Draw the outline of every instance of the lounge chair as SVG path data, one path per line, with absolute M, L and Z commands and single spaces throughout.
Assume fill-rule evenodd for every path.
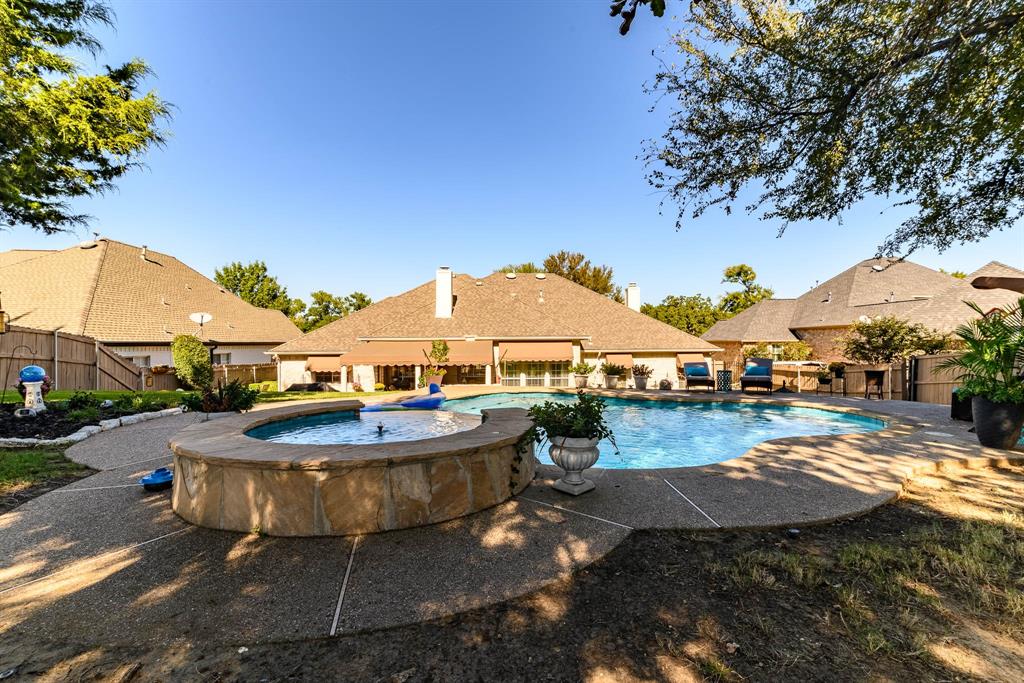
M 705 362 L 685 362 L 683 365 L 683 377 L 685 384 L 684 388 L 689 391 L 692 386 L 703 386 L 710 389 L 713 394 L 715 390 L 715 382 Z
M 773 360 L 761 358 L 751 358 L 746 360 L 744 374 L 740 377 L 741 390 L 745 391 L 750 387 L 758 387 L 766 390 L 770 395 L 773 390 L 773 382 L 772 378 L 773 368 Z

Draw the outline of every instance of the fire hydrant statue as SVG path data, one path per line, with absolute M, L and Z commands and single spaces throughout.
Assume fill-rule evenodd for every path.
M 35 365 L 28 365 L 21 369 L 19 377 L 22 382 L 25 389 L 25 408 L 39 414 L 47 409 L 43 399 L 42 388 L 46 375 L 45 371 L 42 367 Z

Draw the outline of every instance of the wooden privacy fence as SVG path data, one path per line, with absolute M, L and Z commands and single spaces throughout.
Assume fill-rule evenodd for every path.
M 18 382 L 18 371 L 25 365 L 34 364 L 43 368 L 51 378 L 55 389 L 67 390 L 84 389 L 115 390 L 140 390 L 142 386 L 142 372 L 137 366 L 89 337 L 65 333 L 10 326 L 7 333 L 0 336 L 0 381 L 9 389 Z
M 214 365 L 214 373 L 215 381 L 220 380 L 226 383 L 236 379 L 244 384 L 248 384 L 261 382 L 276 381 L 277 377 L 276 363 L 267 364 L 227 365 Z
M 934 355 L 911 358 L 911 400 L 930 403 L 949 405 L 951 401 L 952 391 L 961 385 L 956 379 L 959 372 L 955 370 L 938 370 L 938 366 L 945 360 L 958 354 L 945 353 Z

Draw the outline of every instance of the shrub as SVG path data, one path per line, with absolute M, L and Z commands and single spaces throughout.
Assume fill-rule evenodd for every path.
M 584 362 L 580 362 L 571 366 L 568 370 L 568 372 L 574 375 L 579 375 L 583 376 L 590 375 L 595 370 L 595 366 L 589 364 Z
M 259 394 L 258 390 L 247 387 L 238 380 L 232 380 L 226 386 L 219 382 L 216 389 L 208 388 L 201 393 L 189 393 L 182 397 L 181 405 L 191 411 L 202 412 L 240 412 L 252 409 Z
M 846 363 L 840 362 L 830 362 L 827 369 L 837 377 L 843 377 L 845 372 Z
M 69 412 L 89 408 L 98 408 L 102 402 L 96 396 L 91 393 L 84 391 L 76 391 L 66 400 L 66 407 Z
M 353 391 L 361 393 L 363 390 L 361 383 L 355 382 L 353 384 Z M 421 376 L 421 386 L 423 386 L 422 381 L 423 383 L 423 379 Z
M 782 347 L 781 360 L 786 361 L 802 361 L 809 360 L 813 352 L 812 348 L 807 342 L 801 341 L 785 342 Z
M 577 402 L 568 404 L 549 401 L 533 406 L 529 409 L 529 416 L 533 419 L 534 425 L 533 438 L 539 443 L 542 438 L 540 431 L 550 440 L 554 438 L 563 438 L 610 439 L 614 446 L 614 434 L 604 419 L 605 401 L 599 397 L 580 391 L 577 395 Z
M 203 390 L 210 388 L 213 382 L 213 372 L 208 350 L 197 337 L 190 335 L 178 335 L 173 339 L 171 347 L 176 376 L 191 388 Z
M 68 411 L 67 418 L 72 421 L 89 422 L 98 422 L 100 417 L 100 411 L 98 405 L 93 406 L 84 406 Z
M 904 360 L 916 352 L 934 353 L 949 347 L 950 343 L 949 337 L 928 329 L 919 324 L 912 324 L 894 316 L 884 316 L 865 322 L 855 323 L 846 336 L 842 338 L 844 356 L 858 362 L 873 364 L 889 364 Z
M 265 382 L 252 383 L 248 384 L 248 388 L 254 390 L 261 392 L 278 392 L 278 385 L 276 381 L 263 381 Z
M 605 363 L 602 369 L 605 376 L 621 376 L 627 374 L 627 368 L 621 365 L 609 363 Z
M 643 364 L 635 364 L 632 368 L 632 374 L 634 378 L 649 378 L 653 373 L 653 368 L 650 367 Z
M 385 385 L 382 383 L 375 383 L 374 386 L 375 391 L 382 391 L 385 389 Z
M 743 358 L 762 358 L 786 361 L 800 361 L 810 359 L 814 349 L 805 341 L 793 341 L 777 345 L 770 345 L 764 342 L 742 346 Z M 780 350 L 775 350 L 772 346 L 780 346 Z

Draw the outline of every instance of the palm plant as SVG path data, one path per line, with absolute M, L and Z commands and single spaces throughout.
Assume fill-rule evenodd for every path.
M 965 397 L 983 397 L 995 403 L 1024 404 L 1024 296 L 1015 304 L 986 314 L 975 302 L 966 302 L 980 317 L 956 328 L 956 335 L 962 340 L 963 352 L 947 359 L 938 365 L 936 370 L 948 369 L 961 371 L 956 378 L 963 383 L 958 393 Z

